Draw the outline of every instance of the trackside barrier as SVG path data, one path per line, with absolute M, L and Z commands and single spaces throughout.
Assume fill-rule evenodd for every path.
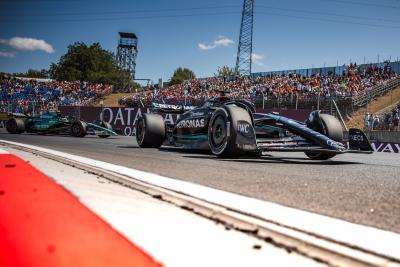
M 365 131 L 365 133 L 369 139 L 373 142 L 382 142 L 389 143 L 400 144 L 400 132 L 390 131 Z M 344 135 L 347 139 L 348 133 L 348 132 L 344 132 Z

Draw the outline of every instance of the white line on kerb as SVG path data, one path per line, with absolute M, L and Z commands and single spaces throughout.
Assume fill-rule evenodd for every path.
M 10 154 L 8 151 L 1 149 L 0 150 L 0 154 Z
M 255 215 L 266 220 L 314 234 L 339 242 L 344 243 L 396 259 L 400 259 L 400 234 L 395 233 L 352 223 L 322 215 L 317 214 L 283 206 L 278 204 L 243 196 L 204 186 L 134 169 L 70 154 L 50 149 L 19 143 L 1 140 L 3 143 L 20 146 L 61 157 L 88 165 L 97 168 L 125 175 L 146 183 L 178 192 L 219 205 L 246 213 Z

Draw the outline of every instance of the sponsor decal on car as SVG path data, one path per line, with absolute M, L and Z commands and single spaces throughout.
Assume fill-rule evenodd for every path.
M 250 124 L 246 123 L 242 123 L 238 122 L 238 132 L 244 134 L 248 134 L 250 131 Z
M 256 149 L 256 143 L 255 132 L 253 127 L 249 122 L 245 121 L 240 121 L 240 119 L 237 123 L 237 129 L 236 127 L 237 134 L 235 142 L 238 148 L 248 151 L 252 151 Z
M 238 121 L 237 124 L 237 132 L 239 136 L 242 136 L 246 138 L 255 139 L 255 133 L 254 129 L 252 125 L 246 121 Z
M 204 114 L 204 112 L 191 112 L 191 115 L 194 116 L 203 116 Z
M 154 103 L 152 104 L 154 108 L 164 109 L 181 110 L 179 109 L 190 110 L 194 109 L 197 107 L 191 106 L 181 106 L 177 105 L 165 104 Z
M 363 135 L 357 134 L 353 135 L 349 135 L 349 138 L 354 141 L 364 141 L 364 139 Z
M 200 128 L 205 127 L 205 119 L 186 119 L 188 120 L 183 120 L 178 123 L 176 127 L 180 129 L 183 128 Z

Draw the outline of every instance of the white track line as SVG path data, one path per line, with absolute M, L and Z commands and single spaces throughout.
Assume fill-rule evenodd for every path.
M 337 241 L 359 247 L 364 249 L 370 251 L 396 259 L 400 259 L 400 234 L 360 225 L 329 217 L 288 207 L 273 203 L 239 195 L 211 188 L 204 186 L 170 178 L 151 173 L 87 158 L 53 150 L 25 144 L 1 140 L 0 141 L 6 144 L 15 145 L 47 153 L 67 159 L 83 163 L 91 166 L 125 175 L 146 183 L 178 192 L 232 209 L 255 215 L 264 219 L 270 221 L 311 233 Z
M 1 149 L 0 150 L 0 154 L 10 154 L 8 151 Z

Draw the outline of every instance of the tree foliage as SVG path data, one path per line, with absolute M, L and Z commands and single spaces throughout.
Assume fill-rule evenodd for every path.
M 224 67 L 219 67 L 217 70 L 217 74 L 216 72 L 215 76 L 219 77 L 223 77 L 236 76 L 237 74 L 237 70 L 236 72 L 235 68 L 231 68 L 227 66 L 222 66 Z
M 170 81 L 170 85 L 179 84 L 185 81 L 186 80 L 194 79 L 196 78 L 195 73 L 191 70 L 187 68 L 184 68 L 180 67 L 176 69 L 173 74 Z
M 95 83 L 113 84 L 115 88 L 127 89 L 137 85 L 131 81 L 130 74 L 126 71 L 120 69 L 117 64 L 113 53 L 103 49 L 99 43 L 95 43 L 88 45 L 82 42 L 77 42 L 68 46 L 68 52 L 62 56 L 57 64 L 52 63 L 50 67 L 50 77 L 57 80 L 76 81 L 89 81 Z
M 40 78 L 45 79 L 49 78 L 49 71 L 45 69 L 40 70 L 30 69 L 25 73 L 14 73 L 11 75 L 17 77 L 34 78 Z
M 29 69 L 25 75 L 24 77 L 35 78 L 49 78 L 49 71 L 45 69 L 39 70 Z

